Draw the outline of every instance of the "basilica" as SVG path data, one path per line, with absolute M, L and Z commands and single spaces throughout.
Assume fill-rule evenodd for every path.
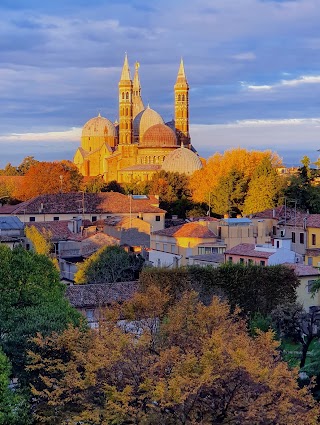
M 135 63 L 135 71 L 133 81 L 131 78 L 127 55 L 126 54 L 119 84 L 119 121 L 113 123 L 108 119 L 100 115 L 89 120 L 83 127 L 80 146 L 75 153 L 74 162 L 84 176 L 102 176 L 105 181 L 115 180 L 120 183 L 149 180 L 153 174 L 161 170 L 190 174 L 202 167 L 202 163 L 191 143 L 189 132 L 189 87 L 185 73 L 183 61 L 181 61 L 174 89 L 174 119 L 166 124 L 160 115 L 149 106 L 145 107 L 141 96 L 141 88 L 139 74 L 139 64 Z

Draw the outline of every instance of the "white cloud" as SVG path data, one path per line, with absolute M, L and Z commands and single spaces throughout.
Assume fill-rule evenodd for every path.
M 241 61 L 251 61 L 256 59 L 256 55 L 252 52 L 244 52 L 232 56 L 232 58 Z
M 81 128 L 73 128 L 68 130 L 62 131 L 49 132 L 29 133 L 14 133 L 0 136 L 0 142 L 21 142 L 25 141 L 26 143 L 35 142 L 69 142 L 80 141 L 81 133 Z
M 303 75 L 299 77 L 292 79 L 284 79 L 280 81 L 270 85 L 261 85 L 249 84 L 245 82 L 241 82 L 241 86 L 246 89 L 250 91 L 268 91 L 273 89 L 277 89 L 283 87 L 291 87 L 303 85 L 308 84 L 320 84 L 320 75 Z

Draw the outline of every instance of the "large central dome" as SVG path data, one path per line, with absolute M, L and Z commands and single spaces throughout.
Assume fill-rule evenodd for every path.
M 136 139 L 141 141 L 145 132 L 151 127 L 154 125 L 159 124 L 164 124 L 164 122 L 162 118 L 156 111 L 152 109 L 148 106 L 147 108 L 142 111 L 134 118 L 133 123 L 133 130 L 134 136 Z
M 202 163 L 198 155 L 191 151 L 192 150 L 182 147 L 175 150 L 168 155 L 166 157 L 162 165 L 162 169 L 168 172 L 177 172 L 182 174 L 184 173 L 188 175 L 192 174 L 196 171 L 202 169 Z
M 99 114 L 98 116 L 91 119 L 85 124 L 82 131 L 81 144 L 82 148 L 88 151 L 94 151 L 100 148 L 103 143 L 107 143 L 109 146 L 114 147 L 116 143 L 117 134 L 116 129 L 112 122 Z
M 140 147 L 170 147 L 177 146 L 177 139 L 174 131 L 165 124 L 156 124 L 146 130 L 140 142 Z

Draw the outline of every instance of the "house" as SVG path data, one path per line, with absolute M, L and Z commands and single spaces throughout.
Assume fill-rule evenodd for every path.
M 184 265 L 188 264 L 188 258 L 195 255 L 218 253 L 223 253 L 226 248 L 226 246 L 209 227 L 210 221 L 201 220 L 197 222 L 191 222 L 157 231 L 151 234 L 151 248 L 149 252 L 149 260 L 155 266 L 168 267 Z
M 4 244 L 13 250 L 14 246 L 21 244 L 24 239 L 24 226 L 22 222 L 17 217 L 7 216 L 0 216 L 0 244 Z
M 309 265 L 299 263 L 297 264 L 291 264 L 285 263 L 286 266 L 292 268 L 299 279 L 300 283 L 299 287 L 297 289 L 297 302 L 301 303 L 306 311 L 313 307 L 320 307 L 320 295 L 319 291 L 313 298 L 311 291 L 314 282 L 320 278 L 320 272 L 318 268 L 313 267 Z
M 117 192 L 91 193 L 78 192 L 74 193 L 65 193 L 41 195 L 16 205 L 7 205 L 0 207 L 0 217 L 3 215 L 10 215 L 18 217 L 23 223 L 34 222 L 42 222 L 68 220 L 66 221 L 80 217 L 84 220 L 88 220 L 92 222 L 105 219 L 114 216 L 121 216 L 135 218 L 139 218 L 149 223 L 153 231 L 156 231 L 164 228 L 164 219 L 166 211 L 159 207 L 159 200 L 157 196 L 153 195 L 134 195 L 128 196 Z
M 122 282 L 99 284 L 69 285 L 66 290 L 66 297 L 74 308 L 75 307 L 87 320 L 90 327 L 94 328 L 98 327 L 99 321 L 103 320 L 104 316 L 104 309 L 109 305 L 116 303 L 123 303 L 132 297 L 137 290 L 139 284 L 135 281 L 130 281 L 128 282 Z
M 253 244 L 243 243 L 225 251 L 225 262 L 261 265 L 263 266 L 287 263 L 302 263 L 303 259 L 302 256 L 291 250 L 291 240 L 275 240 L 275 245 L 269 244 Z
M 206 266 L 217 267 L 224 263 L 224 254 L 218 253 L 214 253 L 210 254 L 194 255 L 188 257 L 189 263 L 188 261 L 188 265 Z

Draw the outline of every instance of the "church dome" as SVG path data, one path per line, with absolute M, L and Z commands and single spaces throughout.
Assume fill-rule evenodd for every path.
M 134 118 L 133 123 L 133 129 L 134 137 L 139 139 L 142 140 L 144 134 L 148 129 L 154 125 L 159 124 L 164 124 L 164 122 L 162 118 L 156 111 L 152 109 L 148 106 L 147 108 L 142 111 Z
M 191 151 L 191 150 L 184 147 L 180 147 L 172 152 L 168 155 L 166 157 L 162 165 L 162 169 L 168 172 L 173 172 L 184 173 L 188 175 L 192 175 L 196 171 L 202 169 L 202 163 L 198 155 Z
M 102 118 L 100 114 L 98 116 L 91 119 L 84 125 L 82 132 L 82 137 L 105 137 L 109 136 L 116 137 L 116 131 L 115 127 L 111 121 L 104 117 L 103 116 Z
M 140 147 L 168 147 L 177 146 L 177 139 L 174 131 L 165 124 L 155 124 L 147 129 L 144 134 L 140 142 Z

